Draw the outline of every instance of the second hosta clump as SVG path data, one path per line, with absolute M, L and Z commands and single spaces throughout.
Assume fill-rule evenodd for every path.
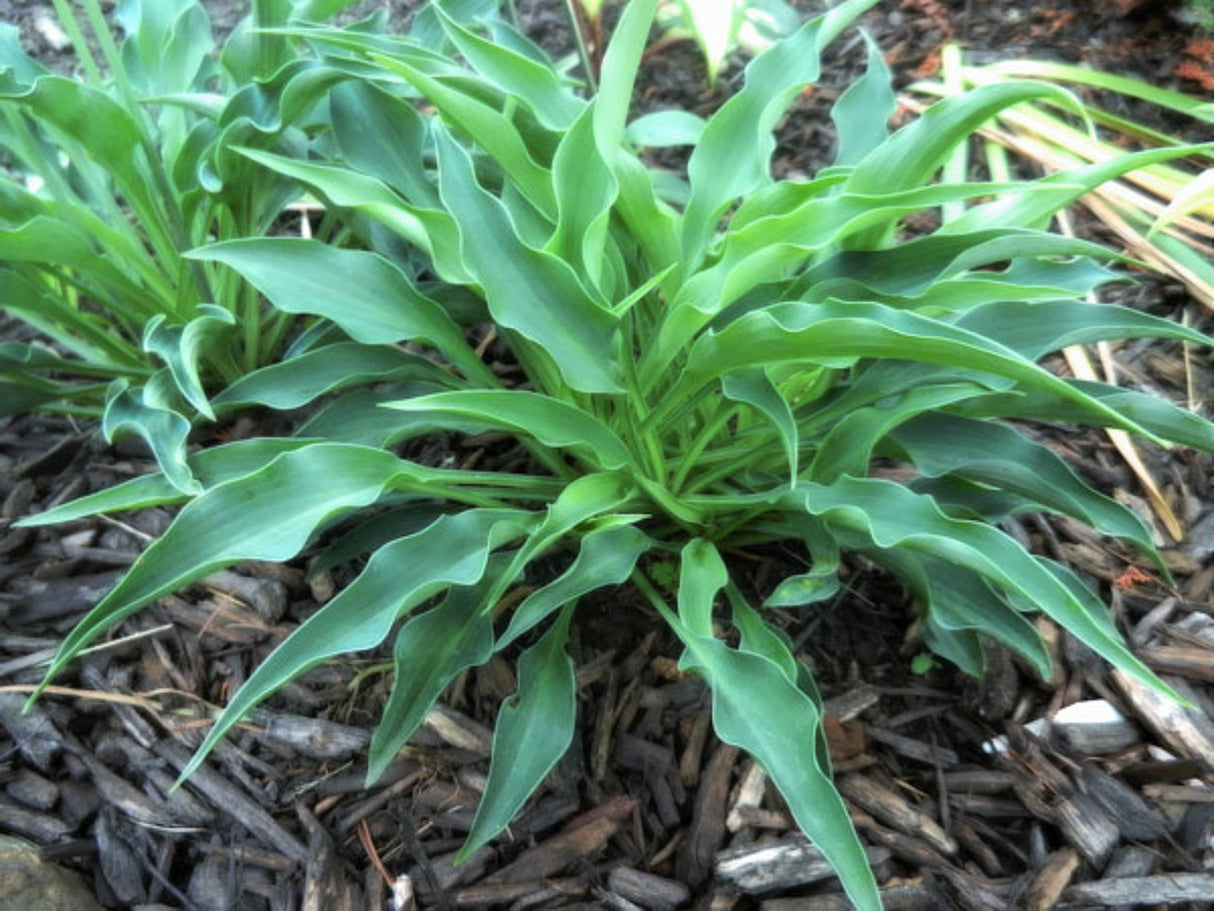
M 196 454 L 190 466 L 205 488 L 63 644 L 48 679 L 99 633 L 154 599 L 238 560 L 290 560 L 340 521 L 345 529 L 319 560 L 366 559 L 359 576 L 281 644 L 234 697 L 196 757 L 195 765 L 250 708 L 317 662 L 395 638 L 396 679 L 369 752 L 369 780 L 379 776 L 454 676 L 519 643 L 519 693 L 501 709 L 486 788 L 464 852 L 497 835 L 568 747 L 575 723 L 575 676 L 565 643 L 578 600 L 604 586 L 635 584 L 683 644 L 682 666 L 708 681 L 717 735 L 757 758 L 859 908 L 879 907 L 878 891 L 831 775 L 816 687 L 766 608 L 811 605 L 833 595 L 843 554 L 858 554 L 900 578 L 917 601 L 924 642 L 969 673 L 982 672 L 982 636 L 999 641 L 1044 675 L 1051 662 L 1028 615 L 1043 612 L 1120 669 L 1160 690 L 1168 690 L 1127 649 L 1101 601 L 1066 567 L 1028 552 L 997 523 L 1024 511 L 1062 513 L 1130 543 L 1163 569 L 1142 522 L 1012 425 L 1009 418 L 1106 426 L 1214 450 L 1214 427 L 1161 400 L 1106 385 L 1062 379 L 1037 364 L 1062 346 L 1141 335 L 1205 343 L 1199 333 L 1134 311 L 1084 302 L 1082 295 L 1109 278 L 1107 250 L 1043 230 L 1052 215 L 1102 179 L 1177 152 L 1153 152 L 1029 183 L 941 183 L 936 174 L 953 149 L 999 110 L 1031 98 L 1069 103 L 1064 92 L 1035 83 L 1004 83 L 944 101 L 896 133 L 886 127 L 895 102 L 880 54 L 834 107 L 838 157 L 810 180 L 774 180 L 771 131 L 789 102 L 819 75 L 819 51 L 874 0 L 850 0 L 803 27 L 749 64 L 743 88 L 708 120 L 663 113 L 628 123 L 629 101 L 656 0 L 628 3 L 603 64 L 601 91 L 583 100 L 522 37 L 496 22 L 472 28 L 435 9 L 449 52 L 365 33 L 318 29 L 305 35 L 332 66 L 352 75 L 329 95 L 332 158 L 306 161 L 250 150 L 248 157 L 313 189 L 363 240 L 358 249 L 287 239 L 218 243 L 194 255 L 235 269 L 279 309 L 319 319 L 291 359 L 236 382 L 218 401 L 292 408 L 330 397 L 293 439 L 243 441 Z M 397 443 L 435 431 L 478 432 L 491 429 L 514 435 L 530 456 L 518 473 L 430 467 L 397 455 Z M 807 562 L 756 606 L 730 575 L 727 556 L 774 541 L 800 544 Z M 154 476 L 57 510 L 40 520 L 184 499 Z M 569 565 L 506 614 L 498 606 L 535 558 L 563 551 Z M 685 181 L 651 171 L 636 154 L 638 142 L 693 145 Z M 518 371 L 492 372 L 468 340 L 468 324 L 493 323 Z M 909 215 L 964 210 L 927 235 L 904 240 L 900 227 Z M 645 572 L 653 559 L 677 566 L 677 595 L 669 602 Z M 903 470 L 873 473 L 877 461 Z

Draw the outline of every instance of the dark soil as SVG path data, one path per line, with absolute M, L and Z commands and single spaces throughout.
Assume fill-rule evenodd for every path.
M 626 589 L 581 607 L 575 638 L 581 718 L 574 746 L 509 833 L 456 869 L 450 862 L 471 820 L 499 702 L 515 690 L 511 667 L 498 659 L 453 685 L 410 748 L 372 789 L 363 789 L 364 751 L 389 687 L 384 654 L 348 656 L 299 678 L 257 712 L 179 792 L 167 790 L 215 711 L 277 644 L 344 580 L 326 575 L 307 581 L 301 566 L 245 565 L 192 587 L 127 620 L 108 645 L 76 663 L 28 715 L 19 708 L 56 644 L 170 519 L 162 510 L 34 532 L 11 527 L 11 520 L 149 470 L 146 459 L 103 446 L 96 428 L 53 417 L 0 418 L 0 829 L 40 844 L 43 856 L 82 872 L 104 907 L 364 909 L 394 907 L 846 909 L 753 762 L 712 737 L 705 688 L 676 670 L 677 643 Z M 1183 543 L 1164 542 L 1175 585 L 1142 571 L 1122 549 L 1070 523 L 1027 519 L 1015 530 L 1036 549 L 1069 562 L 1100 590 L 1146 661 L 1187 692 L 1196 709 L 1186 713 L 1153 701 L 1059 631 L 1042 624 L 1058 655 L 1056 679 L 1037 681 L 1001 650 L 990 650 L 988 679 L 974 682 L 945 667 L 919 662 L 911 604 L 880 575 L 854 564 L 839 599 L 811 610 L 778 614 L 823 689 L 836 771 L 891 908 L 1214 907 L 1214 595 L 1214 460 L 1179 449 L 1144 455 L 1186 529 Z M 891 0 L 865 18 L 903 86 L 933 71 L 942 42 L 959 40 L 977 61 L 1023 55 L 1081 62 L 1197 93 L 1212 62 L 1190 53 L 1195 33 L 1162 4 L 1063 2 Z M 800 99 L 782 127 L 776 167 L 809 173 L 831 158 L 828 106 L 864 65 L 854 34 L 830 53 L 821 85 Z M 712 111 L 739 81 L 740 60 L 710 89 L 693 46 L 672 43 L 651 54 L 638 93 L 638 107 Z M 1115 352 L 1121 374 L 1179 401 L 1209 388 L 1209 367 L 1168 345 L 1138 345 Z M 1103 490 L 1151 513 L 1138 483 L 1102 434 L 1049 434 L 1046 440 Z M 1200 326 L 1210 319 L 1173 279 L 1142 273 L 1128 302 Z M 532 34 L 559 55 L 573 49 L 562 3 L 517 0 Z M 72 56 L 32 26 L 50 4 L 0 0 L 0 18 L 22 25 L 31 47 L 50 62 L 70 69 Z M 747 554 L 752 589 L 761 594 L 793 553 Z M 1039 722 L 1075 705 L 1114 711 L 1113 720 Z M 242 3 L 214 0 L 216 22 L 233 23 Z M 1098 227 L 1077 213 L 1081 228 L 1102 237 Z

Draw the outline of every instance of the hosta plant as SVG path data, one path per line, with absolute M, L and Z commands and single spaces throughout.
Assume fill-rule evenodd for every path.
M 878 891 L 831 775 L 816 685 L 771 610 L 809 610 L 837 593 L 841 562 L 855 558 L 893 573 L 911 592 L 924 644 L 969 673 L 982 673 L 984 636 L 1004 645 L 1044 676 L 1052 660 L 1030 618 L 1043 613 L 1128 675 L 1168 691 L 1127 648 L 1102 601 L 1067 567 L 1027 551 L 999 522 L 1022 512 L 1057 513 L 1104 530 L 1165 571 L 1145 526 L 1117 501 L 1092 489 L 1025 428 L 1035 422 L 1105 426 L 1214 451 L 1214 428 L 1203 419 L 1142 393 L 1059 377 L 1039 363 L 1062 346 L 1139 335 L 1205 344 L 1201 334 L 1159 318 L 1081 298 L 1111 277 L 1109 250 L 1046 231 L 1051 215 L 1103 180 L 1176 151 L 1153 151 L 1027 183 L 940 181 L 938 171 L 953 149 L 1003 108 L 1032 99 L 1070 97 L 1039 82 L 1005 82 L 942 101 L 901 130 L 887 130 L 895 102 L 880 52 L 870 47 L 867 73 L 837 100 L 835 162 L 807 180 L 775 179 L 769 169 L 774 127 L 788 103 L 818 77 L 820 50 L 875 0 L 849 0 L 810 22 L 748 64 L 743 87 L 707 121 L 671 113 L 628 122 L 629 102 L 657 0 L 631 0 L 605 57 L 600 92 L 582 99 L 529 46 L 469 30 L 433 6 L 460 62 L 407 41 L 325 29 L 298 33 L 353 75 L 329 94 L 330 157 L 307 160 L 246 148 L 247 160 L 310 188 L 367 248 L 280 238 L 219 243 L 197 250 L 190 260 L 242 276 L 278 311 L 322 318 L 309 346 L 229 387 L 216 400 L 315 410 L 294 437 L 233 442 L 190 457 L 204 492 L 186 498 L 158 475 L 136 480 L 34 518 L 33 523 L 184 500 L 176 520 L 64 642 L 47 680 L 99 634 L 151 601 L 238 560 L 284 561 L 316 548 L 316 565 L 354 564 L 359 574 L 257 666 L 209 733 L 190 769 L 256 704 L 320 661 L 394 641 L 395 678 L 368 753 L 368 781 L 380 776 L 451 680 L 497 653 L 518 654 L 519 692 L 500 710 L 491 767 L 464 855 L 499 833 L 571 743 L 576 703 L 574 668 L 565 646 L 578 602 L 600 589 L 629 583 L 667 623 L 682 649 L 682 667 L 708 682 L 717 736 L 756 757 L 859 908 L 878 907 Z M 514 438 L 525 455 L 511 470 L 473 470 L 409 459 L 409 442 L 434 431 L 467 434 L 491 430 Z M 749 592 L 731 566 L 777 541 L 804 561 L 768 593 Z M 691 144 L 686 179 L 647 170 L 638 143 Z M 508 362 L 491 370 L 469 326 L 493 325 Z M 519 604 L 503 599 L 541 556 L 550 575 L 531 568 L 531 592 Z M 955 202 L 966 207 L 934 230 L 908 231 L 908 218 L 922 226 Z M 674 593 L 651 580 L 674 567 Z
M 308 142 L 309 117 L 327 87 L 325 68 L 297 53 L 288 40 L 256 29 L 326 16 L 351 0 L 253 0 L 247 21 L 217 46 L 204 5 L 196 0 L 122 0 L 111 23 L 103 15 L 100 0 L 55 0 L 59 21 L 79 52 L 80 78 L 50 72 L 21 49 L 17 28 L 0 24 L 0 309 L 27 323 L 40 340 L 0 343 L 0 416 L 41 409 L 103 417 L 105 434 L 133 431 L 150 443 L 166 476 L 185 491 L 199 490 L 184 461 L 185 442 L 194 419 L 215 417 L 208 395 L 278 356 L 294 327 L 291 314 L 262 307 L 257 290 L 235 274 L 184 255 L 208 240 L 263 236 L 298 192 L 291 183 L 230 150 L 243 146 L 301 152 Z

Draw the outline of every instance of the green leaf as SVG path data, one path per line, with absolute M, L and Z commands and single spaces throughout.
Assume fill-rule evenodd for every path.
M 216 357 L 216 348 L 222 349 L 222 336 L 230 331 L 236 322 L 231 313 L 215 305 L 203 304 L 198 307 L 198 315 L 182 326 L 169 325 L 163 313 L 153 317 L 146 326 L 143 339 L 143 348 L 146 352 L 156 355 L 169 369 L 176 388 L 183 398 L 203 416 L 213 420 L 214 415 L 205 393 L 199 371 L 200 360 Z
M 431 361 L 390 346 L 339 342 L 300 355 L 253 372 L 236 381 L 213 399 L 216 406 L 259 404 L 278 409 L 291 409 L 299 407 L 326 393 L 347 387 L 381 381 L 428 380 L 455 384 L 456 380 Z
M 190 422 L 178 412 L 167 406 L 163 399 L 146 387 L 131 389 L 127 380 L 117 380 L 108 391 L 101 431 L 109 443 L 125 433 L 137 435 L 147 443 L 166 479 L 183 494 L 200 493 L 201 487 L 193 477 L 186 461 L 186 442 L 191 429 Z
M 682 551 L 678 596 L 678 613 L 681 621 L 692 635 L 711 638 L 713 634 L 712 612 L 716 595 L 728 582 L 728 572 L 715 546 L 709 541 L 697 538 L 688 543 Z
M 644 148 L 659 148 L 679 146 L 693 146 L 698 143 L 707 124 L 703 118 L 689 112 L 675 109 L 650 112 L 637 118 L 628 124 L 625 136 L 626 140 L 633 145 Z
M 796 607 L 819 602 L 836 595 L 840 586 L 838 573 L 841 562 L 839 542 L 819 518 L 803 513 L 794 513 L 784 518 L 777 531 L 780 537 L 802 540 L 813 562 L 809 572 L 789 576 L 782 580 L 764 602 L 764 607 Z
M 150 545 L 121 580 L 73 629 L 58 650 L 39 691 L 93 638 L 149 602 L 241 560 L 283 561 L 296 555 L 320 525 L 347 510 L 374 502 L 393 478 L 418 472 L 428 475 L 431 470 L 416 468 L 385 451 L 347 445 L 319 443 L 284 453 L 255 472 L 213 486 L 184 507 L 166 532 Z
M 553 612 L 602 587 L 621 584 L 627 580 L 641 555 L 653 546 L 653 541 L 633 525 L 610 524 L 590 531 L 582 538 L 578 554 L 572 565 L 553 581 L 531 593 L 515 610 L 505 631 L 498 639 L 496 649 L 500 652 L 520 636 L 537 625 Z
M 504 428 L 531 437 L 552 448 L 568 448 L 578 453 L 588 463 L 606 471 L 635 465 L 632 454 L 610 428 L 593 415 L 571 404 L 536 393 L 517 390 L 458 390 L 401 401 L 385 403 L 385 407 L 412 413 L 426 413 L 471 418 L 488 427 Z
M 365 251 L 347 250 L 306 239 L 267 238 L 229 241 L 191 252 L 190 257 L 228 264 L 262 292 L 279 309 L 289 313 L 309 313 L 329 318 L 356 341 L 372 344 L 388 344 L 409 340 L 429 342 L 470 376 L 485 380 L 491 376 L 471 350 L 458 326 L 437 303 L 419 292 L 402 270 L 380 255 Z
M 776 144 L 771 130 L 796 93 L 819 77 L 821 51 L 845 26 L 875 4 L 878 0 L 846 0 L 754 59 L 746 66 L 744 87 L 712 116 L 687 165 L 692 192 L 683 220 L 683 254 L 690 270 L 699 264 L 718 219 L 733 200 L 771 182 L 768 163 Z
M 1022 102 L 1046 99 L 1074 109 L 1078 106 L 1077 100 L 1063 89 L 1038 82 L 1010 81 L 995 85 L 985 86 L 957 97 L 945 99 L 933 105 L 908 125 L 899 130 L 857 164 L 847 183 L 848 192 L 885 194 L 925 184 L 942 165 L 952 149 L 1001 111 Z
M 333 88 L 328 96 L 333 133 L 346 163 L 356 171 L 379 179 L 400 193 L 413 204 L 433 209 L 439 208 L 438 193 L 424 167 L 424 150 L 428 128 L 422 116 L 409 101 L 391 95 L 369 82 L 350 80 Z
M 573 739 L 577 705 L 574 663 L 565 652 L 572 609 L 566 608 L 548 632 L 519 658 L 519 681 L 517 694 L 502 705 L 495 728 L 492 757 L 485 788 L 468 836 L 457 857 L 458 862 L 486 843 L 505 827 L 568 749 Z
M 888 124 L 897 107 L 897 98 L 892 88 L 892 77 L 879 47 L 866 32 L 862 32 L 868 53 L 866 73 L 845 89 L 830 112 L 837 131 L 837 148 L 834 165 L 854 165 L 880 146 L 888 137 Z
M 210 20 L 203 6 L 194 0 L 122 0 L 115 13 L 115 19 L 126 34 L 121 50 L 125 75 L 136 90 L 145 95 L 162 95 L 193 89 L 200 69 L 213 47 Z
M 393 655 L 394 673 L 393 684 L 379 724 L 374 732 L 368 754 L 367 787 L 373 785 L 424 721 L 427 714 L 443 691 L 458 674 L 489 659 L 493 651 L 493 624 L 491 616 L 485 610 L 486 586 L 462 586 L 450 592 L 437 607 L 409 620 L 398 633 Z
M 22 518 L 18 524 L 22 526 L 35 527 L 72 521 L 83 517 L 178 503 L 186 499 L 186 495 L 160 472 L 141 476 L 54 507 L 42 513 Z M 186 457 L 187 465 L 193 476 L 206 489 L 258 470 L 283 453 L 315 442 L 307 439 L 273 438 L 255 438 L 200 450 Z
M 298 161 L 282 156 L 242 147 L 238 153 L 280 174 L 295 179 L 308 186 L 336 207 L 349 209 L 370 218 L 426 252 L 433 258 L 436 270 L 445 280 L 461 283 L 471 283 L 472 279 L 465 269 L 459 253 L 459 231 L 450 215 L 442 211 L 409 204 L 381 181 L 337 166 Z
M 817 758 L 822 720 L 817 704 L 791 681 L 780 667 L 762 655 L 730 649 L 717 639 L 695 635 L 681 625 L 675 626 L 686 648 L 679 666 L 703 675 L 712 690 L 714 731 L 721 740 L 746 750 L 758 762 L 781 793 L 799 827 L 822 852 L 838 874 L 845 891 L 858 908 L 873 911 L 881 908 L 878 890 L 863 849 L 849 819 L 847 808 Z
M 584 108 L 584 103 L 575 95 L 552 67 L 541 63 L 510 48 L 481 37 L 461 25 L 445 12 L 443 5 L 435 4 L 434 9 L 448 37 L 464 59 L 491 83 L 526 103 L 545 127 L 557 132 L 569 129 Z
M 781 304 L 743 316 L 718 332 L 710 331 L 698 339 L 691 349 L 687 368 L 667 396 L 667 401 L 679 401 L 711 378 L 743 367 L 786 362 L 822 363 L 834 358 L 864 357 L 912 360 L 977 370 L 1019 381 L 1027 387 L 1051 392 L 1061 399 L 1092 404 L 1078 389 L 985 337 L 934 320 L 874 304 L 829 304 Z M 1123 429 L 1142 433 L 1143 429 L 1097 402 L 1097 408 Z
M 466 134 L 500 166 L 510 180 L 542 214 L 549 217 L 555 208 L 550 171 L 535 159 L 511 114 L 482 101 L 469 92 L 460 90 L 456 81 L 432 77 L 403 59 L 371 53 L 372 59 L 404 78 L 438 109 L 443 118 L 455 128 Z
M 743 369 L 726 375 L 722 379 L 722 392 L 729 399 L 751 405 L 773 425 L 779 434 L 789 468 L 790 484 L 797 478 L 799 467 L 799 442 L 797 425 L 789 403 L 771 378 L 768 371 L 760 369 Z
M 844 475 L 863 475 L 867 473 L 874 447 L 900 425 L 924 413 L 929 413 L 963 400 L 987 392 L 983 387 L 968 383 L 929 384 L 891 395 L 872 405 L 849 411 L 823 438 L 806 475 L 807 479 L 826 484 Z
M 1059 577 L 1054 570 L 1028 553 L 1011 537 L 985 523 L 947 517 L 932 500 L 893 482 L 877 479 L 844 477 L 827 486 L 802 483 L 786 500 L 802 504 L 809 513 L 822 517 L 838 536 L 851 537 L 851 547 L 872 547 L 885 551 L 905 549 L 953 564 L 977 574 L 1033 609 L 1041 610 L 1114 665 L 1160 693 L 1174 693 L 1126 648 L 1109 620 L 1106 609 L 1083 586 Z
M 1177 323 L 1128 308 L 1109 304 L 1096 305 L 1084 301 L 1064 300 L 1060 301 L 995 301 L 976 307 L 958 318 L 954 325 L 992 339 L 1031 360 L 1037 360 L 1047 354 L 1069 346 L 1121 339 L 1149 337 L 1174 339 L 1204 346 L 1211 344 L 1208 336 Z
M 1041 508 L 1066 514 L 1108 534 L 1133 543 L 1142 552 L 1152 556 L 1163 570 L 1148 529 L 1130 509 L 1090 488 L 1051 449 L 1031 441 L 1009 426 L 943 414 L 923 414 L 893 430 L 891 438 L 925 476 L 954 474 L 971 481 L 1020 495 Z
M 442 198 L 460 225 L 462 252 L 466 266 L 484 290 L 487 304 L 496 321 L 547 351 L 569 387 L 582 392 L 620 392 L 622 388 L 616 359 L 611 356 L 619 322 L 603 302 L 594 299 L 563 260 L 525 244 L 519 236 L 503 204 L 478 186 L 470 157 L 441 129 L 436 131 Z
M 223 735 L 263 699 L 303 672 L 333 656 L 369 649 L 383 641 L 398 617 L 449 587 L 474 585 L 485 574 L 491 550 L 525 533 L 533 519 L 526 512 L 515 510 L 469 510 L 454 516 L 444 516 L 422 531 L 388 544 L 375 553 L 356 580 L 291 633 L 257 668 L 232 699 L 179 777 L 182 782 L 201 764 Z M 368 771 L 372 780 L 383 772 L 379 758 L 390 753 L 403 730 L 397 708 L 404 708 L 399 699 L 388 708 L 371 750 L 376 763 Z M 438 650 L 440 643 L 429 642 L 425 648 Z

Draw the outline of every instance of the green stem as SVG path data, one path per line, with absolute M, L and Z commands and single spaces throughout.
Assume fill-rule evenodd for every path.
M 680 463 L 671 486 L 674 491 L 681 490 L 690 472 L 699 465 L 701 454 L 739 411 L 738 407 L 721 407 L 717 405 L 715 417 L 706 423 L 689 448 L 685 449 L 680 457 Z
M 580 0 L 565 0 L 567 12 L 570 20 L 580 61 L 592 93 L 597 92 L 598 88 L 598 77 L 593 65 L 587 46 L 583 28 L 584 19 L 579 15 L 575 5 Z
M 140 123 L 140 145 L 151 174 L 153 187 L 163 206 L 163 210 L 152 201 L 144 215 L 154 236 L 150 238 L 154 243 L 158 240 L 159 253 L 166 263 L 181 259 L 179 254 L 195 245 L 190 242 L 179 200 L 173 188 L 159 150 L 152 141 L 150 121 L 126 74 L 118 48 L 113 39 L 98 0 L 82 0 L 88 18 L 109 67 L 116 86 L 129 111 Z M 204 273 L 197 261 L 187 261 L 186 269 L 194 281 L 200 300 L 214 299 Z M 144 188 L 128 187 L 128 193 L 134 201 Z M 57 6 L 66 0 L 56 0 Z
M 99 87 L 103 84 L 102 75 L 73 10 L 68 0 L 52 0 L 57 16 L 69 39 L 85 71 L 88 81 L 93 85 Z

